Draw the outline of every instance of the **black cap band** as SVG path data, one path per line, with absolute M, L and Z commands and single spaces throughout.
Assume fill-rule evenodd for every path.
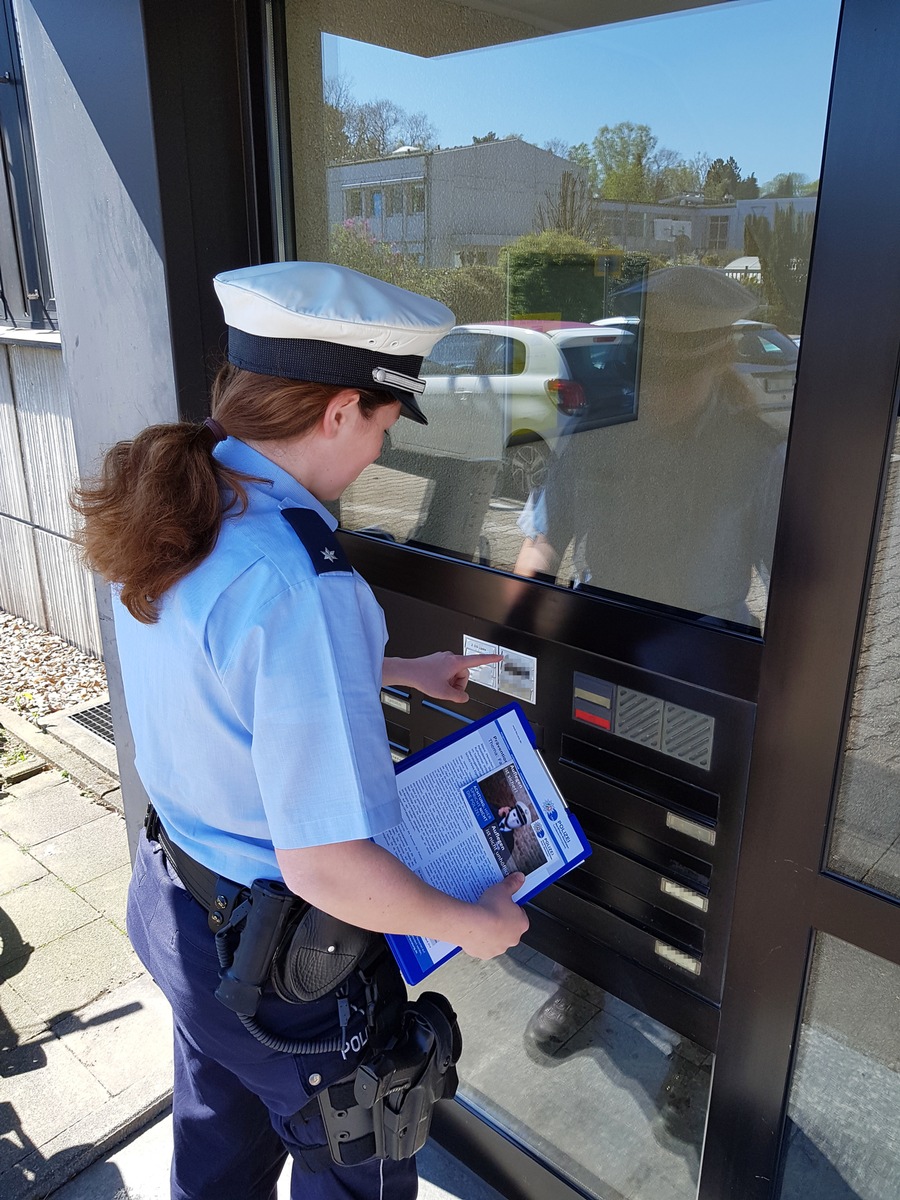
M 372 372 L 379 367 L 417 378 L 422 362 L 422 356 L 395 355 L 315 339 L 275 338 L 250 334 L 229 326 L 228 360 L 235 366 L 259 374 L 360 389 L 386 391 L 400 401 L 406 415 L 423 424 L 427 423 L 413 393 L 398 386 L 375 382 Z

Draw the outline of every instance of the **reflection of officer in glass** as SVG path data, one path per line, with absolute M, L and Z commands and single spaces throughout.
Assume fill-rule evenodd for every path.
M 645 283 L 637 420 L 592 428 L 589 411 L 561 440 L 542 495 L 532 497 L 518 524 L 526 537 L 515 568 L 518 574 L 555 576 L 564 551 L 572 543 L 576 582 L 746 624 L 759 623 L 746 604 L 754 566 L 765 576 L 770 562 L 783 464 L 782 435 L 763 422 L 748 391 L 730 366 L 735 355 L 732 322 L 748 315 L 758 301 L 748 290 L 714 269 L 683 265 L 654 272 Z
M 683 265 L 652 273 L 645 283 L 637 420 L 616 425 L 591 428 L 590 415 L 561 441 L 541 495 L 532 495 L 518 525 L 526 537 L 514 569 L 518 574 L 556 577 L 561 558 L 571 544 L 576 582 L 746 624 L 756 621 L 746 604 L 754 566 L 766 570 L 770 561 L 783 466 L 782 435 L 762 421 L 747 390 L 730 367 L 734 354 L 733 322 L 749 315 L 758 300 L 747 290 L 717 270 Z M 658 1134 L 699 1149 L 709 1076 L 674 1051 L 659 1094 Z M 526 1048 L 541 1062 L 564 1059 L 587 1016 L 572 975 L 557 967 L 557 989 L 531 1017 L 525 1031 Z M 592 987 L 590 997 L 595 1010 L 602 1005 L 603 991 Z
M 446 701 L 464 702 L 469 666 L 497 659 L 440 653 L 417 659 L 385 659 L 383 614 L 368 586 L 353 571 L 334 535 L 335 522 L 324 507 L 378 457 L 386 430 L 402 415 L 424 422 L 416 400 L 420 361 L 453 322 L 445 306 L 343 268 L 311 263 L 282 263 L 228 272 L 215 280 L 229 328 L 229 364 L 218 377 L 208 421 L 154 426 L 109 451 L 101 479 L 80 489 L 78 506 L 86 517 L 85 548 L 89 563 L 117 585 L 116 632 L 138 771 L 159 817 L 166 849 L 141 837 L 129 899 L 128 930 L 142 960 L 173 1004 L 175 1026 L 173 1197 L 183 1200 L 270 1200 L 288 1150 L 295 1159 L 292 1196 L 337 1200 L 413 1197 L 417 1191 L 414 1159 L 335 1167 L 311 1151 L 326 1141 L 313 1095 L 353 1071 L 360 1054 L 295 1054 L 264 1047 L 214 995 L 220 972 L 208 912 L 197 902 L 196 871 L 248 887 L 255 879 L 283 880 L 294 894 L 351 925 L 454 942 L 476 957 L 491 958 L 518 942 L 528 920 L 510 898 L 523 879 L 512 875 L 469 905 L 430 888 L 369 838 L 398 822 L 398 797 L 379 696 L 382 683 L 413 687 Z M 358 1049 L 369 1027 L 362 981 L 353 975 L 346 1000 L 333 993 L 307 1003 L 286 1003 L 267 984 L 260 1000 L 261 1025 L 285 1038 L 308 1042 L 346 1030 L 345 1048 Z M 400 982 L 391 959 L 388 969 L 395 995 Z

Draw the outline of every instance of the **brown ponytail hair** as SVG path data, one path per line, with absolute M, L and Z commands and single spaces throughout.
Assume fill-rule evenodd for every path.
M 120 441 L 106 453 L 99 477 L 74 488 L 69 503 L 85 520 L 77 536 L 86 564 L 109 581 L 121 585 L 121 601 L 135 618 L 150 625 L 158 619 L 160 597 L 213 551 L 224 517 L 241 515 L 248 505 L 245 483 L 255 478 L 221 465 L 211 452 L 217 441 L 208 426 L 183 422 L 149 426 L 130 441 Z M 229 435 L 245 440 L 278 441 L 312 433 L 330 401 L 343 387 L 257 375 L 226 364 L 213 382 L 212 415 Z M 360 392 L 360 409 L 366 417 L 394 398 L 385 392 Z

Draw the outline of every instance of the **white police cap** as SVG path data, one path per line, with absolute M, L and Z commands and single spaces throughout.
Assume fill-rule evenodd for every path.
M 645 279 L 625 291 L 645 294 L 645 316 L 648 326 L 664 332 L 688 334 L 729 328 L 734 321 L 747 317 L 759 304 L 759 298 L 751 291 L 718 269 L 691 264 L 686 264 L 660 269 L 649 273 Z
M 339 265 L 311 262 L 279 262 L 222 272 L 213 281 L 229 330 L 228 360 L 236 366 L 255 373 L 370 390 L 386 390 L 402 403 L 402 414 L 424 424 L 428 423 L 415 398 L 425 390 L 425 381 L 418 378 L 422 360 L 455 323 L 453 312 L 439 302 Z

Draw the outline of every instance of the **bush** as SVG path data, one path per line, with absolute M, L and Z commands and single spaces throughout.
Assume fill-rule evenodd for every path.
M 416 257 L 394 251 L 390 244 L 377 241 L 371 233 L 367 221 L 360 219 L 350 219 L 341 224 L 332 227 L 330 251 L 332 262 L 351 268 L 389 283 L 421 293 L 427 293 L 427 272 Z
M 445 304 L 454 312 L 458 324 L 498 321 L 505 319 L 507 311 L 506 280 L 497 268 L 485 266 L 469 266 L 452 269 L 436 269 L 428 272 L 427 293 Z
M 523 235 L 500 251 L 500 271 L 509 281 L 509 310 L 511 317 L 542 314 L 565 320 L 582 321 L 594 320 L 603 309 L 607 279 L 595 272 L 596 260 L 601 250 L 574 236 L 546 229 L 542 233 Z

